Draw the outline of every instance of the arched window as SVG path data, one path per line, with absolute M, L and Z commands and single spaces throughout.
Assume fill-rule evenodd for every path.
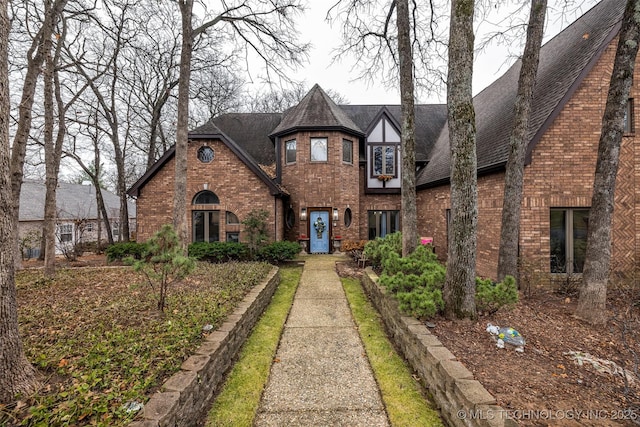
M 226 213 L 226 224 L 235 225 L 233 224 L 238 224 L 240 223 L 239 219 L 235 213 L 228 211 Z
M 214 193 L 208 190 L 204 190 L 196 194 L 193 200 L 192 204 L 220 204 L 218 196 Z

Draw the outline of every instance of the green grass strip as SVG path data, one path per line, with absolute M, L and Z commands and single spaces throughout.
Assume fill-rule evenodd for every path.
M 367 299 L 360 283 L 357 279 L 349 278 L 343 278 L 342 282 L 355 320 L 368 357 L 381 391 L 382 396 L 392 427 L 411 426 L 443 426 L 439 412 L 430 405 L 421 386 L 413 378 L 410 370 L 404 361 L 397 353 L 386 335 L 378 314 Z
M 207 426 L 251 427 L 258 408 L 262 393 L 266 384 L 281 334 L 299 282 L 302 271 L 302 267 L 284 267 L 280 269 L 281 281 L 270 304 L 256 325 L 253 332 L 242 348 L 239 359 L 230 373 L 221 392 L 208 415 Z

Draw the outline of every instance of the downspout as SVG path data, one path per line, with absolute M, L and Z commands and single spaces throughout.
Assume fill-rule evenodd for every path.
M 276 168 L 276 182 L 277 184 L 281 184 L 281 172 L 282 174 L 281 167 L 281 148 L 280 144 L 281 138 L 276 136 L 275 140 Z
M 274 196 L 274 241 L 278 241 L 277 230 L 278 227 L 277 226 L 278 221 L 277 216 L 277 198 L 278 197 Z

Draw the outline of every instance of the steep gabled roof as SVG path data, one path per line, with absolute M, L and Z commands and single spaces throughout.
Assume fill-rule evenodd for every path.
M 360 136 L 364 135 L 362 131 L 340 107 L 336 105 L 333 101 L 320 86 L 316 84 L 298 104 L 285 112 L 282 121 L 270 134 L 272 138 L 288 133 L 300 130 L 324 130 L 331 129 L 342 130 L 355 135 Z
M 425 105 L 421 104 L 415 106 L 415 114 L 416 158 L 417 161 L 428 161 L 431 150 L 446 120 L 446 105 L 442 104 Z M 356 125 L 365 130 L 370 126 L 373 125 L 376 118 L 382 110 L 386 111 L 397 123 L 401 123 L 401 109 L 400 105 L 342 105 L 340 106 Z
M 209 122 L 189 133 L 189 140 L 212 140 L 216 139 L 222 141 L 249 169 L 265 183 L 270 190 L 271 194 L 275 196 L 281 196 L 286 195 L 286 191 L 275 183 L 269 176 L 249 154 L 216 126 L 213 121 Z M 130 196 L 138 197 L 141 188 L 175 155 L 175 146 L 167 151 L 127 192 Z
M 191 131 L 189 135 L 211 134 L 221 130 L 227 135 L 258 163 L 265 165 L 270 165 L 275 163 L 275 149 L 273 143 L 268 135 L 276 128 L 282 119 L 282 113 L 227 113 L 214 117 L 207 123 Z
M 63 220 L 86 219 L 97 219 L 96 190 L 93 185 L 75 184 L 59 182 L 57 187 L 56 194 L 57 218 Z M 21 186 L 20 201 L 19 221 L 44 221 L 44 210 L 46 191 L 46 187 L 44 182 L 26 180 Z M 102 196 L 109 216 L 119 217 L 120 199 L 115 193 L 102 189 Z M 134 219 L 136 215 L 135 203 L 129 202 L 128 206 L 129 216 Z
M 606 47 L 618 33 L 619 25 L 625 6 L 624 0 L 603 0 L 542 47 L 536 85 L 534 92 L 528 136 L 529 142 L 528 150 L 529 154 L 600 57 Z M 521 62 L 519 59 L 508 71 L 474 98 L 474 105 L 476 112 L 478 173 L 484 173 L 504 167 L 508 157 L 508 145 L 513 123 L 513 116 Z M 418 187 L 426 187 L 437 185 L 448 181 L 450 173 L 450 155 L 448 126 L 444 126 L 432 152 L 430 162 L 418 177 Z

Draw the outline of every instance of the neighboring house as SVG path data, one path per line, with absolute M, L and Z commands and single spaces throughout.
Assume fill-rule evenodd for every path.
M 80 243 L 96 242 L 98 238 L 98 220 L 95 187 L 88 183 L 74 184 L 59 182 L 56 192 L 57 206 L 56 231 L 56 253 L 60 254 Z M 44 209 L 46 190 L 44 182 L 24 181 L 21 188 L 19 219 L 19 238 L 23 248 L 23 253 L 26 258 L 38 257 L 40 252 L 40 239 L 44 222 Z M 119 211 L 120 201 L 118 196 L 106 190 L 102 190 L 102 195 L 108 215 L 113 234 L 114 240 L 118 240 L 120 230 L 119 223 Z M 131 229 L 135 229 L 135 204 L 131 202 L 129 208 Z M 101 242 L 107 242 L 107 235 L 102 221 Z
M 296 106 L 281 114 L 223 114 L 189 133 L 187 188 L 189 225 L 193 241 L 242 240 L 240 223 L 252 209 L 268 210 L 271 239 L 308 242 L 310 253 L 332 252 L 332 239 L 370 239 L 400 230 L 400 107 L 396 105 L 337 105 L 317 84 Z M 543 46 L 530 121 L 519 254 L 531 271 L 559 274 L 581 273 L 599 136 L 620 23 L 625 4 L 624 0 L 604 0 Z M 479 187 L 478 274 L 494 277 L 496 273 L 504 178 L 520 64 L 519 60 L 501 77 L 475 97 Z M 447 251 L 447 225 L 450 207 L 448 130 L 445 105 L 416 105 L 416 157 L 419 235 L 432 237 L 437 254 L 444 259 Z M 640 180 L 640 147 L 636 143 L 632 100 L 640 90 L 637 78 L 630 97 L 616 193 L 613 239 L 613 269 L 620 273 L 633 271 L 640 255 L 640 198 L 636 193 L 636 180 Z M 130 188 L 129 194 L 137 198 L 139 239 L 147 239 L 163 224 L 171 222 L 174 164 L 172 148 Z

